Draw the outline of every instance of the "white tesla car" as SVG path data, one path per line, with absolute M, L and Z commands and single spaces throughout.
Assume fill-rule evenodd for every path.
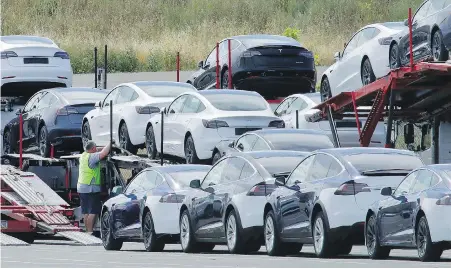
M 323 74 L 321 78 L 321 85 L 320 89 L 321 95 L 321 100 L 323 101 L 342 92 L 347 92 L 356 90 L 386 75 L 390 72 L 389 56 L 390 46 L 394 38 L 399 37 L 398 33 L 406 29 L 406 27 L 403 22 L 388 22 L 386 23 L 372 24 L 364 27 L 354 34 L 342 52 L 336 52 L 334 56 L 335 63 L 328 68 Z
M 59 48 L 53 41 L 47 38 L 34 36 L 21 36 L 1 36 L 0 47 L 1 45 L 1 84 L 2 96 L 31 96 L 39 90 L 46 88 L 61 87 L 71 87 L 73 74 L 68 53 Z
M 299 129 L 309 129 L 318 130 L 329 136 L 333 142 L 332 134 L 328 120 L 316 122 L 309 122 L 305 118 L 319 110 L 314 109 L 314 107 L 321 103 L 321 98 L 320 93 L 308 93 L 306 94 L 296 94 L 289 96 L 282 101 L 275 111 L 275 115 L 281 117 L 284 121 L 287 128 L 296 128 L 296 110 L 298 110 L 298 121 Z M 349 118 L 351 119 L 337 120 L 336 121 L 337 130 L 341 147 L 360 147 L 356 118 Z M 384 123 L 380 122 L 376 127 L 369 146 L 372 147 L 383 147 L 386 134 Z M 359 118 L 361 129 L 364 126 L 366 118 Z
M 104 145 L 108 144 L 110 135 L 110 100 L 113 104 L 113 138 L 118 141 L 120 146 L 132 153 L 136 153 L 139 148 L 144 147 L 145 137 L 146 123 L 153 113 L 158 113 L 161 107 L 166 106 L 176 97 L 182 93 L 187 92 L 198 92 L 191 84 L 175 82 L 141 81 L 140 82 L 124 83 L 117 86 L 109 93 L 103 101 L 96 103 L 96 108 L 85 115 L 82 126 L 82 132 L 83 146 L 89 140 L 93 140 L 99 145 Z
M 230 90 L 205 90 L 197 92 L 188 92 L 179 96 L 165 109 L 163 133 L 163 153 L 185 159 L 187 163 L 198 163 L 202 161 L 212 160 L 214 147 L 223 140 L 231 140 L 248 131 L 266 128 L 285 128 L 284 122 L 274 115 L 269 105 L 261 95 L 253 91 Z M 155 115 L 148 122 L 146 129 L 146 148 L 150 158 L 155 158 L 157 152 L 161 152 L 161 115 Z

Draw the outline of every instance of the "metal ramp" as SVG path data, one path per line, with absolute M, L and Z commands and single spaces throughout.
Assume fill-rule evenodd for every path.
M 62 232 L 58 232 L 56 235 L 62 236 L 66 238 L 70 239 L 86 246 L 98 246 L 102 245 L 102 243 L 101 239 L 86 233 L 77 231 L 64 231 Z
M 8 235 L 4 233 L 0 233 L 0 245 L 3 246 L 29 246 L 29 244 L 12 236 Z

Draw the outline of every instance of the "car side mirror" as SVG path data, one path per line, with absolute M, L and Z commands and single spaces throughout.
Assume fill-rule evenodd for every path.
M 198 188 L 196 189 L 200 188 L 201 184 L 201 183 L 199 179 L 195 179 L 190 182 L 190 187 L 193 188 Z
M 228 147 L 233 148 L 235 145 L 235 141 L 233 141 L 229 143 Z
M 198 64 L 199 69 L 200 68 L 203 68 L 204 62 L 202 61 L 201 60 Z
M 386 196 L 391 196 L 392 194 L 392 188 L 390 187 L 385 187 L 381 189 L 381 195 Z
M 112 196 L 116 196 L 122 193 L 123 191 L 123 187 L 121 186 L 116 186 L 114 187 L 113 188 L 111 194 Z
M 16 115 L 20 115 L 22 112 L 22 110 L 21 109 L 17 109 L 15 113 Z
M 407 20 L 406 18 L 404 21 L 404 26 L 408 26 L 409 22 L 408 18 Z
M 340 52 L 336 52 L 334 55 L 334 60 L 337 61 L 341 58 L 341 53 Z
M 404 126 L 404 138 L 405 144 L 413 144 L 414 142 L 414 125 L 410 123 Z
M 275 179 L 275 184 L 278 186 L 284 186 L 285 184 L 285 180 L 287 179 L 283 176 L 276 176 Z
M 96 101 L 94 105 L 96 108 L 100 107 L 101 105 L 101 101 Z
M 241 151 L 245 150 L 244 149 L 243 143 L 242 145 L 241 143 L 237 146 L 237 150 L 238 149 Z

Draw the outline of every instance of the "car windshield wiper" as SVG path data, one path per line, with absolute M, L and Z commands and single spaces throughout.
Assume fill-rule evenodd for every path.
M 375 170 L 366 170 L 361 172 L 362 175 L 386 175 L 384 174 L 391 175 L 404 175 L 408 174 L 411 170 L 412 169 L 377 169 Z

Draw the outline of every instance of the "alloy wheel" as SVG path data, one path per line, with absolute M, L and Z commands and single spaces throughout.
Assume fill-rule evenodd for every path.
M 39 148 L 41 156 L 44 156 L 47 150 L 47 135 L 45 129 L 45 127 L 43 127 L 40 129 L 39 144 Z
M 330 98 L 331 94 L 330 85 L 327 79 L 324 79 L 322 82 L 320 92 L 323 101 L 324 101 Z
M 187 139 L 186 144 L 185 153 L 186 161 L 189 165 L 190 164 L 193 162 L 194 151 L 193 147 L 194 147 L 192 140 L 193 139 Z
M 272 250 L 274 246 L 274 241 L 275 237 L 274 232 L 274 223 L 272 218 L 268 216 L 266 222 L 264 234 L 265 234 L 265 244 L 268 252 L 272 251 Z
M 109 215 L 108 213 L 104 213 L 102 217 L 101 228 L 101 237 L 103 242 L 108 242 L 110 235 L 110 224 Z
M 232 214 L 230 214 L 227 221 L 227 227 L 226 232 L 227 240 L 227 244 L 229 248 L 230 249 L 234 249 L 236 242 L 236 223 L 235 216 Z
M 127 131 L 124 124 L 121 126 L 120 133 L 120 138 L 119 136 L 120 143 L 120 147 L 124 149 L 128 148 L 127 147 L 127 135 L 126 133 Z
M 4 132 L 3 141 L 3 149 L 5 153 L 11 153 L 11 149 L 10 140 L 11 134 L 9 130 L 8 130 Z
M 90 132 L 89 127 L 87 122 L 86 121 L 84 125 L 83 123 L 82 132 L 82 138 L 83 148 L 85 148 L 87 144 L 90 139 Z
M 390 69 L 395 69 L 399 67 L 398 54 L 398 45 L 395 44 L 391 47 L 390 52 L 390 57 L 389 61 L 390 65 Z
M 151 216 L 149 213 L 147 213 L 145 219 L 143 230 L 143 235 L 144 243 L 147 247 L 148 246 L 151 244 L 151 239 L 153 231 L 153 224 Z
M 223 75 L 222 82 L 222 88 L 224 89 L 228 89 L 228 70 L 226 70 Z
M 366 237 L 366 241 L 367 249 L 369 253 L 370 256 L 374 253 L 376 245 L 376 237 L 375 222 L 374 218 L 370 218 L 367 226 Z
M 146 143 L 147 147 L 146 148 L 148 156 L 152 156 L 153 152 L 154 144 L 154 135 L 153 131 L 150 127 L 147 129 L 146 138 Z
M 432 48 L 432 53 L 434 60 L 435 61 L 439 61 L 441 58 L 441 50 L 442 42 L 440 34 L 438 31 L 436 31 L 433 37 Z
M 182 217 L 180 228 L 180 239 L 183 249 L 185 249 L 188 247 L 190 238 L 190 226 L 188 217 L 185 213 Z
M 321 218 L 317 218 L 314 225 L 313 238 L 314 236 L 314 244 L 316 252 L 316 253 L 320 253 L 322 251 L 324 240 L 324 228 L 323 221 Z
M 366 60 L 363 66 L 362 73 L 362 81 L 364 86 L 370 84 L 371 82 L 371 74 L 369 62 Z
M 426 225 L 424 221 L 421 221 L 419 224 L 417 235 L 417 244 L 418 248 L 419 256 L 422 257 L 425 255 L 427 247 L 427 229 Z

